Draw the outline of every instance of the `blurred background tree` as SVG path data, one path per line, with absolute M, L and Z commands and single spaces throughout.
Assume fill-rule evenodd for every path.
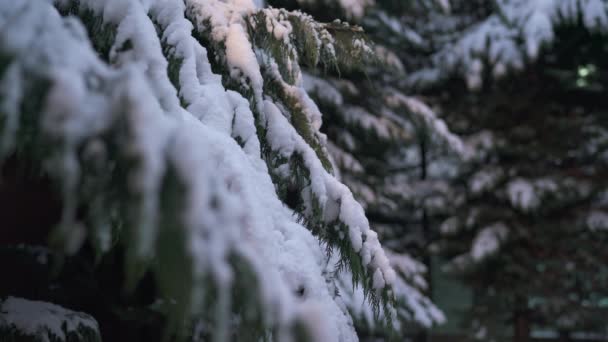
M 441 305 L 458 286 L 450 280 L 455 276 L 467 284 L 462 295 L 470 294 L 469 303 L 462 303 L 457 316 L 447 310 L 449 331 L 462 331 L 471 339 L 523 341 L 541 335 L 568 339 L 586 333 L 605 336 L 608 258 L 603 248 L 608 224 L 607 199 L 608 132 L 605 93 L 608 22 L 606 2 L 593 0 L 537 1 L 389 1 L 359 2 L 363 12 L 333 1 L 268 1 L 305 10 L 322 20 L 337 12 L 361 25 L 374 43 L 380 61 L 360 72 L 345 71 L 329 76 L 310 71 L 307 88 L 326 111 L 324 130 L 328 133 L 343 180 L 355 190 L 387 246 L 396 251 L 411 250 L 433 273 L 432 296 Z M 433 121 L 422 121 L 419 108 L 427 110 Z M 447 123 L 446 135 L 442 129 L 443 120 Z M 414 106 L 421 99 L 426 105 Z
M 467 155 L 458 165 L 459 174 L 451 183 L 463 197 L 453 198 L 453 216 L 443 222 L 439 229 L 444 238 L 437 244 L 450 260 L 444 269 L 460 275 L 472 288 L 473 300 L 469 321 L 472 338 L 525 341 L 532 335 L 547 331 L 567 340 L 582 332 L 605 336 L 606 330 L 604 319 L 606 312 L 608 257 L 603 247 L 607 237 L 608 218 L 606 209 L 608 140 L 605 97 L 607 37 L 608 24 L 606 3 L 601 1 L 498 1 L 485 13 L 475 13 L 468 8 L 469 2 L 452 1 L 450 17 L 438 22 L 459 23 L 448 30 L 433 32 L 434 40 L 442 42 L 424 68 L 411 75 L 406 82 L 422 92 L 429 103 L 437 104 L 451 130 L 466 141 Z
M 407 252 L 418 260 L 409 260 L 409 268 L 430 271 L 430 254 L 426 252 L 436 233 L 435 227 L 448 216 L 450 204 L 447 199 L 454 196 L 448 181 L 453 175 L 451 162 L 461 158 L 464 151 L 463 141 L 450 132 L 442 119 L 418 97 L 414 97 L 402 83 L 420 56 L 412 52 L 423 48 L 419 36 L 409 21 L 417 13 L 428 11 L 444 12 L 448 10 L 445 3 L 434 1 L 392 1 L 360 2 L 354 7 L 351 2 L 317 1 L 278 1 L 268 1 L 269 5 L 303 10 L 320 20 L 329 20 L 328 16 L 338 13 L 338 17 L 361 25 L 367 37 L 373 42 L 376 61 L 353 68 L 334 70 L 305 69 L 303 83 L 324 114 L 323 132 L 327 133 L 329 149 L 342 181 L 350 187 L 355 195 L 364 206 L 368 217 L 378 232 L 384 246 L 392 251 L 396 260 Z M 360 317 L 356 322 L 360 336 L 387 338 L 386 331 L 377 328 L 374 320 L 356 307 L 351 307 L 355 317 Z M 433 320 L 412 320 L 411 313 L 401 316 L 405 336 L 420 338 L 423 331 L 433 326 Z M 429 279 L 420 277 L 414 280 L 431 291 Z

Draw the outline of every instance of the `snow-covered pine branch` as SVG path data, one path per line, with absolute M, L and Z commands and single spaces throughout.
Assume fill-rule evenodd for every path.
M 372 51 L 358 28 L 342 23 L 321 24 L 301 13 L 275 9 L 258 9 L 249 1 L 177 1 L 63 0 L 54 2 L 5 2 L 0 5 L 0 37 L 1 149 L 4 157 L 14 154 L 33 163 L 50 174 L 63 197 L 62 219 L 51 239 L 55 247 L 74 254 L 88 240 L 101 256 L 119 244 L 126 249 L 127 288 L 133 289 L 146 270 L 153 269 L 162 295 L 160 306 L 169 319 L 169 333 L 224 341 L 237 334 L 290 341 L 302 330 L 311 340 L 336 341 L 356 340 L 351 318 L 334 292 L 336 279 L 327 251 L 339 257 L 338 272 L 348 268 L 354 283 L 360 283 L 375 312 L 381 307 L 390 320 L 395 273 L 363 211 L 347 187 L 334 178 L 324 136 L 320 131 L 321 113 L 302 87 L 300 64 L 338 68 L 368 57 Z M 412 290 L 409 294 L 421 298 L 420 293 Z
M 395 275 L 381 249 L 376 234 L 372 231 L 361 207 L 354 199 L 350 191 L 331 174 L 331 165 L 325 146 L 325 137 L 319 130 L 321 123 L 321 113 L 302 87 L 299 60 L 305 60 L 311 68 L 324 61 L 329 65 L 346 65 L 355 58 L 363 59 L 370 55 L 371 51 L 359 30 L 342 23 L 322 24 L 314 22 L 311 17 L 302 13 L 267 8 L 256 12 L 244 12 L 242 7 L 224 3 L 192 2 L 187 11 L 197 27 L 203 41 L 208 42 L 215 59 L 217 70 L 225 70 L 229 77 L 226 84 L 248 98 L 260 137 L 261 151 L 277 189 L 279 197 L 301 217 L 308 228 L 325 242 L 330 250 L 336 247 L 341 257 L 341 264 L 352 270 L 353 281 L 357 283 L 361 281 L 375 308 L 382 302 L 387 303 L 392 295 L 388 292 L 381 293 L 383 298 L 377 297 L 376 291 L 393 282 Z M 216 11 L 226 15 L 221 19 L 210 16 Z M 344 29 L 353 34 L 344 36 Z M 252 38 L 249 44 L 247 31 Z
M 81 312 L 75 312 L 50 303 L 26 300 L 21 298 L 9 297 L 0 301 L 0 335 L 4 341 L 68 341 L 101 342 L 98 324 L 91 316 Z
M 567 25 L 579 25 L 589 31 L 604 33 L 608 31 L 608 4 L 601 0 L 501 0 L 496 2 L 496 6 L 490 6 L 490 1 L 477 1 L 479 8 L 490 7 L 491 10 L 478 15 L 467 6 L 468 0 L 450 0 L 453 9 L 464 8 L 462 12 L 455 11 L 445 14 L 437 12 L 432 13 L 427 25 L 418 20 L 417 30 L 428 51 L 432 51 L 431 65 L 417 70 L 407 77 L 406 83 L 410 86 L 423 87 L 431 86 L 454 75 L 463 77 L 470 89 L 477 89 L 482 86 L 486 77 L 501 78 L 510 71 L 520 71 L 528 64 L 537 60 L 543 48 L 552 45 L 556 38 L 556 28 Z

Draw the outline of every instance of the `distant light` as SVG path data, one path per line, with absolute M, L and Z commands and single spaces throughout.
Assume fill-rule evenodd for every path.
M 578 79 L 577 78 L 576 85 L 578 87 L 583 88 L 587 86 L 588 86 L 588 84 L 587 80 L 586 80 L 582 78 Z
M 596 72 L 597 70 L 596 66 L 592 64 L 588 64 L 586 65 L 582 65 L 578 67 L 578 76 L 581 78 L 586 78 L 590 76 Z

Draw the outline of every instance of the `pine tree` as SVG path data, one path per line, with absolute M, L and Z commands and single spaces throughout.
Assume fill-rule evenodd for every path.
M 608 128 L 605 116 L 606 106 L 603 97 L 605 77 L 606 35 L 608 31 L 608 10 L 606 2 L 590 0 L 540 1 L 514 1 L 451 1 L 451 13 L 429 12 L 427 18 L 419 17 L 416 28 L 425 43 L 418 51 L 420 58 L 412 58 L 419 70 L 411 74 L 403 83 L 424 93 L 429 101 L 439 106 L 449 127 L 465 141 L 464 160 L 453 164 L 459 171 L 452 183 L 456 196 L 450 201 L 454 207 L 453 215 L 439 227 L 444 238 L 439 245 L 451 260 L 446 269 L 462 276 L 473 287 L 475 295 L 471 320 L 473 332 L 470 336 L 488 340 L 527 340 L 533 328 L 559 331 L 565 339 L 573 331 L 605 333 L 606 257 L 603 246 L 606 240 L 606 164 Z
M 329 70 L 345 70 L 374 56 L 370 44 L 359 29 L 341 22 L 321 23 L 300 12 L 272 8 L 260 9 L 248 1 L 135 1 L 61 0 L 54 2 L 3 2 L 0 6 L 0 150 L 4 163 L 4 177 L 24 186 L 36 184 L 50 196 L 43 204 L 52 213 L 41 227 L 13 227 L 2 235 L 5 269 L 21 271 L 2 285 L 3 309 L 0 331 L 39 340 L 71 340 L 71 330 L 60 333 L 46 323 L 53 321 L 82 333 L 78 324 L 57 316 L 54 304 L 83 312 L 98 320 L 102 339 L 114 341 L 181 339 L 222 341 L 235 339 L 352 341 L 358 339 L 337 287 L 345 281 L 351 287 L 358 285 L 375 315 L 382 314 L 387 324 L 392 321 L 396 285 L 408 290 L 399 294 L 407 309 L 433 316 L 436 310 L 411 281 L 418 270 L 402 269 L 398 278 L 360 206 L 347 187 L 337 180 L 325 136 L 321 131 L 322 114 L 302 87 L 301 66 Z M 33 334 L 18 317 L 15 301 L 45 314 Z M 100 334 L 89 332 L 78 340 L 97 341 Z M 97 326 L 86 320 L 85 327 Z
M 427 267 L 430 263 L 426 249 L 432 226 L 445 217 L 449 187 L 444 174 L 450 171 L 443 167 L 443 158 L 458 156 L 462 151 L 462 145 L 459 139 L 448 131 L 443 121 L 419 99 L 409 95 L 399 83 L 409 72 L 406 67 L 409 62 L 408 49 L 414 31 L 407 28 L 406 14 L 413 10 L 433 9 L 442 10 L 441 4 L 435 1 L 377 1 L 373 4 L 363 1 L 354 6 L 340 6 L 341 2 L 313 1 L 269 1 L 271 5 L 305 10 L 316 18 L 328 20 L 328 14 L 341 13 L 341 20 L 351 20 L 360 24 L 374 45 L 376 61 L 358 67 L 329 72 L 312 68 L 305 69 L 304 85 L 325 115 L 322 130 L 328 134 L 330 150 L 341 177 L 364 206 L 371 222 L 377 229 L 385 247 L 391 250 L 390 254 L 396 268 L 418 270 L 419 275 L 412 282 L 429 292 Z M 401 303 L 405 305 L 400 324 L 404 334 L 414 335 L 420 327 L 429 328 L 443 321 L 443 315 L 437 311 L 432 315 L 423 314 L 423 310 L 413 312 L 407 308 L 406 295 Z M 378 338 L 383 336 L 374 319 L 361 308 L 361 304 L 356 301 L 350 307 L 354 314 L 358 331 Z M 362 7 L 364 11 L 352 11 Z

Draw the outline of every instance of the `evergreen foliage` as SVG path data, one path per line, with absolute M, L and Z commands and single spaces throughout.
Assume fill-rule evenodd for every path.
M 565 337 L 576 331 L 605 333 L 606 257 L 602 246 L 606 238 L 606 132 L 604 89 L 608 7 L 604 1 L 451 1 L 451 13 L 434 12 L 412 19 L 423 44 L 417 52 L 421 57 L 412 59 L 416 70 L 403 83 L 405 87 L 423 92 L 428 102 L 437 106 L 452 131 L 462 137 L 464 144 L 464 159 L 451 163 L 456 172 L 451 179 L 451 195 L 452 215 L 437 227 L 442 237 L 437 245 L 450 260 L 445 269 L 458 275 L 474 288 L 474 301 L 470 319 L 472 338 L 524 341 L 534 329 L 558 331 Z
M 429 217 L 443 218 L 447 185 L 443 179 L 445 170 L 440 158 L 456 157 L 462 153 L 462 142 L 449 132 L 444 122 L 420 99 L 407 95 L 407 91 L 398 83 L 408 75 L 404 65 L 407 59 L 407 50 L 403 44 L 409 32 L 395 27 L 395 22 L 418 6 L 435 9 L 441 8 L 439 3 L 410 1 L 400 2 L 378 1 L 373 4 L 360 1 L 358 6 L 364 6 L 365 10 L 353 19 L 362 25 L 367 36 L 374 44 L 375 61 L 347 70 L 321 72 L 312 68 L 305 68 L 304 86 L 325 114 L 322 130 L 328 134 L 330 151 L 341 180 L 351 188 L 358 199 L 365 206 L 368 217 L 377 229 L 385 246 L 391 249 L 390 258 L 395 268 L 404 270 L 414 276 L 405 276 L 409 283 L 427 292 L 426 267 L 404 253 L 413 253 L 422 259 L 426 254 L 425 227 L 430 227 Z M 396 289 L 399 315 L 397 327 L 401 335 L 414 335 L 422 328 L 429 328 L 443 321 L 443 315 L 427 301 L 413 311 L 407 299 L 408 287 L 404 285 L 402 294 Z M 270 1 L 271 5 L 304 10 L 317 18 L 326 19 L 327 13 L 334 13 L 340 2 L 308 1 Z M 356 324 L 360 334 L 389 338 L 387 331 L 356 301 L 350 308 L 356 318 Z M 346 287 L 341 291 L 356 299 L 359 293 Z M 344 18 L 353 18 L 352 11 L 337 8 Z
M 608 11 L 606 2 L 595 0 L 527 1 L 509 0 L 451 1 L 358 1 L 366 10 L 357 16 L 343 10 L 343 18 L 354 17 L 375 44 L 380 63 L 356 72 L 328 76 L 310 70 L 306 86 L 325 113 L 337 113 L 326 117 L 324 126 L 342 178 L 366 207 L 368 215 L 388 248 L 414 250 L 430 266 L 429 250 L 439 248 L 450 261 L 445 269 L 462 277 L 474 290 L 471 338 L 504 340 L 512 337 L 518 341 L 528 338 L 533 329 L 550 329 L 566 335 L 576 331 L 605 333 L 605 254 L 602 250 L 606 223 L 606 132 L 604 90 Z M 270 3 L 293 8 L 303 7 L 317 18 L 323 18 L 335 8 L 323 1 L 276 1 Z M 413 100 L 410 95 L 418 94 L 438 115 Z
M 13 297 L 9 297 L 0 303 L 0 335 L 3 341 L 12 342 L 44 342 L 73 341 L 96 342 L 101 341 L 97 323 L 91 316 L 82 313 L 70 311 L 53 304 L 25 300 Z
M 363 289 L 367 304 L 389 324 L 394 316 L 395 286 L 399 283 L 401 307 L 419 315 L 440 315 L 411 281 L 418 270 L 405 268 L 395 273 L 364 213 L 348 188 L 336 179 L 325 134 L 321 133 L 322 114 L 302 87 L 301 65 L 316 70 L 345 72 L 370 59 L 374 53 L 360 28 L 341 22 L 321 23 L 300 12 L 269 8 L 261 10 L 248 1 L 128 1 L 62 0 L 54 2 L 5 2 L 0 5 L 0 141 L 5 170 L 31 168 L 33 173 L 14 172 L 19 183 L 40 182 L 51 195 L 58 208 L 35 236 L 2 237 L 10 260 L 22 260 L 12 247 L 17 244 L 48 244 L 53 250 L 53 262 L 37 265 L 48 275 L 35 284 L 17 276 L 2 287 L 2 294 L 53 302 L 87 312 L 100 321 L 102 338 L 112 341 L 174 339 L 226 341 L 235 339 L 349 341 L 357 338 L 337 287 L 346 279 L 346 287 Z

